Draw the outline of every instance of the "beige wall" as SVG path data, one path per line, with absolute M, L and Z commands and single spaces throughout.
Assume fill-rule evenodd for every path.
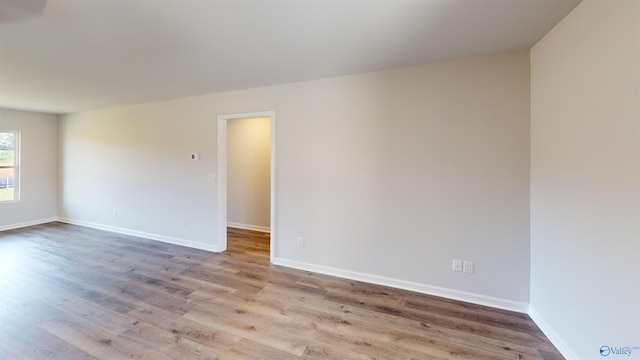
M 270 133 L 271 129 L 270 118 L 261 118 L 235 119 L 228 121 L 227 128 L 227 199 L 228 209 L 227 216 L 229 225 L 244 228 L 268 231 L 270 226 Z
M 276 110 L 276 218 L 275 262 L 503 307 L 526 311 L 529 297 L 529 52 L 518 52 L 334 78 L 93 111 L 63 116 L 60 124 L 61 162 L 61 198 L 58 215 L 73 221 L 208 248 L 216 247 L 216 219 L 215 183 L 207 182 L 207 174 L 216 170 L 216 115 Z M 472 275 L 450 271 L 453 258 L 475 261 L 476 273 Z M 200 152 L 201 160 L 192 162 L 188 157 L 191 152 Z M 297 236 L 304 236 L 305 247 L 296 247 Z
M 54 220 L 56 216 L 57 192 L 57 142 L 58 138 L 57 129 L 57 116 L 48 114 L 0 109 L 0 129 L 21 131 L 20 202 L 0 204 L 0 230 L 40 223 Z
M 534 47 L 531 53 L 532 78 L 531 156 L 531 312 L 569 359 L 601 359 L 600 347 L 640 346 L 640 28 L 640 1 L 603 1 L 585 0 Z M 629 357 L 612 355 L 608 357 L 640 359 L 640 348 Z

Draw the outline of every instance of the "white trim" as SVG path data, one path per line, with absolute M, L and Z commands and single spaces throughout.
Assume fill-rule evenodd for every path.
M 277 240 L 276 233 L 276 180 L 276 115 L 275 111 L 269 111 L 271 129 L 270 138 L 270 143 L 271 147 L 270 152 L 270 192 L 271 190 L 270 199 L 270 261 L 273 262 L 276 257 L 276 244 Z
M 217 231 L 216 241 L 218 249 L 224 252 L 227 248 L 227 231 L 226 227 L 227 217 L 227 184 L 226 186 L 227 177 L 227 118 L 219 115 L 217 119 L 217 169 L 216 196 L 217 208 L 216 215 L 217 219 L 216 223 Z
M 184 246 L 197 249 L 215 252 L 219 252 L 217 245 L 205 244 L 189 240 L 171 237 L 129 229 L 83 221 L 64 218 L 58 218 L 57 221 L 70 224 L 92 228 L 127 235 L 139 237 L 147 239 L 159 241 L 176 245 Z
M 263 111 L 259 112 L 217 115 L 217 185 L 216 189 L 217 199 L 217 213 L 216 217 L 217 231 L 217 244 L 219 251 L 225 251 L 227 247 L 227 232 L 226 228 L 227 220 L 227 120 L 265 117 L 269 117 L 271 128 L 270 140 L 271 144 L 270 165 L 270 240 L 270 258 L 272 263 L 276 258 L 277 241 L 276 230 L 276 132 L 276 111 Z
M 251 230 L 263 232 L 270 233 L 270 228 L 268 227 L 260 226 L 256 225 L 244 224 L 232 222 L 227 222 L 227 227 L 239 228 L 240 229 Z
M 579 360 L 579 358 L 571 349 L 558 335 L 553 329 L 542 317 L 535 309 L 531 304 L 528 313 L 531 318 L 545 335 L 564 357 L 568 360 Z
M 309 271 L 359 281 L 401 289 L 431 295 L 497 308 L 526 314 L 529 308 L 529 304 L 498 298 L 434 286 L 369 274 L 319 265 L 279 258 L 271 260 L 274 264 L 302 270 Z
M 0 204 L 5 205 L 19 203 L 21 198 L 21 155 L 22 150 L 21 143 L 21 131 L 19 130 L 0 129 L 0 132 L 9 133 L 14 133 L 14 166 L 5 166 L 2 168 L 14 169 L 14 181 L 13 190 L 14 196 L 13 200 L 0 201 Z
M 11 224 L 5 225 L 0 226 L 0 231 L 4 231 L 16 229 L 26 227 L 43 224 L 57 221 L 57 217 L 50 217 L 52 218 L 47 218 L 34 220 L 25 222 Z

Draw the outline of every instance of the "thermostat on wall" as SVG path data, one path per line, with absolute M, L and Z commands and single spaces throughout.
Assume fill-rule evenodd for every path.
M 192 153 L 191 156 L 191 160 L 198 160 L 199 158 L 199 154 L 197 153 Z

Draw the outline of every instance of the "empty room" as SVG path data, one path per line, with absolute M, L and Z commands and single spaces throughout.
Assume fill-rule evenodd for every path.
M 640 359 L 640 0 L 213 1 L 209 0 L 0 0 L 0 359 L 521 359 L 544 360 Z

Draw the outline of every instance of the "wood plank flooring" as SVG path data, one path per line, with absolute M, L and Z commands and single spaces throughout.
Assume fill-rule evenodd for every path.
M 0 359 L 279 359 L 469 359 L 478 360 L 522 359 L 555 360 L 563 358 L 527 315 L 400 290 L 275 266 L 269 263 L 269 235 L 257 232 L 229 228 L 229 248 L 225 253 L 217 254 L 124 235 L 60 223 L 52 223 L 0 233 Z

